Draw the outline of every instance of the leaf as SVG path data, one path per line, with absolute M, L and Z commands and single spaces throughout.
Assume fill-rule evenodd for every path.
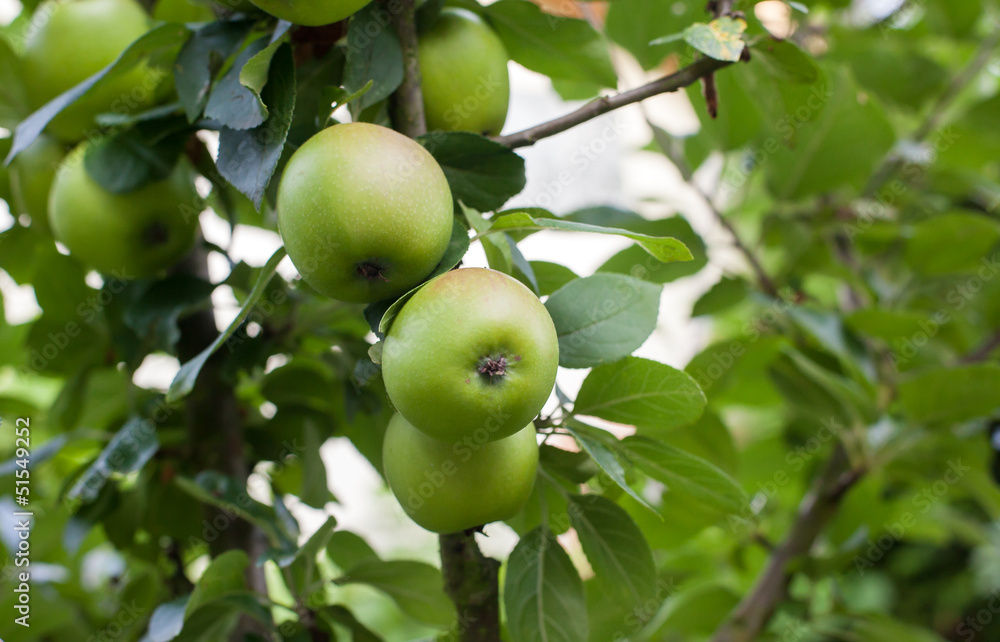
M 664 262 L 653 257 L 639 244 L 633 245 L 615 254 L 598 268 L 598 272 L 613 272 L 627 275 L 654 283 L 664 284 L 698 272 L 708 264 L 707 249 L 702 239 L 682 216 L 673 216 L 665 219 L 649 220 L 641 218 L 625 226 L 629 232 L 640 233 L 655 238 L 672 238 L 684 244 L 692 256 L 692 260 Z
M 449 271 L 459 264 L 467 252 L 470 244 L 468 230 L 461 224 L 456 221 L 452 230 L 452 236 L 444 256 L 438 265 L 425 281 L 404 294 L 389 305 L 379 319 L 377 326 L 378 332 L 384 336 L 388 331 L 393 321 L 407 301 L 424 285 L 429 281 Z M 366 309 L 366 316 L 369 309 L 382 304 L 373 304 Z
M 350 630 L 353 637 L 351 642 L 383 642 L 383 639 L 371 631 L 362 624 L 356 618 L 346 607 L 335 605 L 333 606 L 324 606 L 318 611 L 318 615 L 331 624 L 336 623 Z
M 772 77 L 781 82 L 802 83 L 813 83 L 819 78 L 819 71 L 814 61 L 793 43 L 785 40 L 766 39 L 752 47 L 753 51 L 753 62 L 759 62 Z
M 715 314 L 724 311 L 745 300 L 748 294 L 748 288 L 746 283 L 743 279 L 734 277 L 723 277 L 698 299 L 694 305 L 691 313 L 692 317 Z
M 279 263 L 287 255 L 283 246 L 276 251 L 261 269 L 253 289 L 248 296 L 241 310 L 226 329 L 206 348 L 200 353 L 189 361 L 183 364 L 175 376 L 166 395 L 167 402 L 171 403 L 179 400 L 191 392 L 200 371 L 211 355 L 221 347 L 236 331 L 248 315 L 267 287 Z
M 529 263 L 538 283 L 538 292 L 539 296 L 548 296 L 563 286 L 580 277 L 569 268 L 557 263 L 545 261 L 530 261 Z
M 609 3 L 606 24 L 606 32 L 609 38 L 626 49 L 634 55 L 644 69 L 652 69 L 661 63 L 668 53 L 679 48 L 668 44 L 654 44 L 667 34 L 678 34 L 675 40 L 682 40 L 684 28 L 704 15 L 704 6 L 696 3 L 678 2 L 671 0 L 616 0 Z
M 102 84 L 130 70 L 142 59 L 179 45 L 187 37 L 189 32 L 183 25 L 173 24 L 164 24 L 149 31 L 135 41 L 103 69 L 50 101 L 19 123 L 15 131 L 13 144 L 5 162 L 8 163 L 35 140 L 52 119 L 56 117 L 62 110 L 86 94 L 94 87 Z
M 309 566 L 314 566 L 319 552 L 325 548 L 330 539 L 337 524 L 336 517 L 328 516 L 325 522 L 310 536 L 308 540 L 291 555 L 282 555 L 274 559 L 280 568 L 284 568 L 299 562 Z
M 262 91 L 268 80 L 271 62 L 275 53 L 282 42 L 281 37 L 293 26 L 288 21 L 280 20 L 270 38 L 268 46 L 249 59 L 240 71 L 239 80 L 242 85 L 250 90 L 266 112 L 266 106 L 263 102 L 261 95 Z
M 502 40 L 512 60 L 529 69 L 557 79 L 599 83 L 603 87 L 617 88 L 617 77 L 610 60 L 608 49 L 599 34 L 584 20 L 559 17 L 544 13 L 538 6 L 525 0 L 501 0 L 485 8 L 490 21 Z
M 88 174 L 99 185 L 112 193 L 126 193 L 137 189 L 148 183 L 165 179 L 172 173 L 191 133 L 185 119 L 180 116 L 170 116 L 162 119 L 144 122 L 140 125 L 116 132 L 97 140 L 88 147 L 83 160 Z
M 78 479 L 68 494 L 68 499 L 79 499 L 86 503 L 93 501 L 112 475 L 125 475 L 141 469 L 160 447 L 154 423 L 150 420 L 132 416 L 125 424 L 111 439 L 97 458 Z
M 256 21 L 243 19 L 212 22 L 198 29 L 182 47 L 174 64 L 174 78 L 176 91 L 189 121 L 193 123 L 201 115 L 206 103 L 214 69 L 230 56 L 245 38 Z
M 146 289 L 135 299 L 128 302 L 122 314 L 122 320 L 129 327 L 152 348 L 171 351 L 180 338 L 178 319 L 183 315 L 202 306 L 210 305 L 214 285 L 197 277 L 181 274 L 175 274 L 155 282 Z
M 996 220 L 981 214 L 957 210 L 934 216 L 917 224 L 905 247 L 905 262 L 919 273 L 926 275 L 938 275 L 977 271 L 982 265 L 982 260 L 1000 240 L 1000 225 Z
M 509 634 L 512 642 L 580 642 L 587 639 L 587 616 L 583 584 L 569 557 L 552 534 L 539 527 L 522 537 L 508 558 L 503 594 Z
M 345 46 L 346 50 L 343 86 L 348 93 L 360 92 L 368 83 L 373 82 L 372 88 L 363 94 L 355 105 L 357 113 L 389 97 L 402 83 L 404 72 L 402 50 L 394 31 L 379 18 L 384 11 L 378 4 L 369 4 L 354 15 L 350 20 Z
M 189 617 L 200 608 L 226 595 L 246 589 L 245 570 L 249 563 L 246 553 L 240 550 L 231 550 L 225 552 L 213 559 L 198 581 L 188 601 L 185 610 L 185 619 Z
M 524 211 L 514 211 L 497 217 L 489 231 L 531 230 L 548 229 L 618 235 L 633 240 L 653 257 L 662 262 L 689 261 L 693 258 L 691 253 L 681 241 L 670 237 L 654 237 L 617 228 L 601 226 L 562 219 L 537 218 Z
M 417 139 L 432 155 L 441 167 L 448 181 L 454 199 L 482 212 L 494 211 L 502 207 L 505 202 L 522 191 L 526 183 L 524 160 L 511 149 L 477 134 L 469 132 L 432 132 Z
M 295 70 L 290 45 L 282 44 L 274 56 L 270 69 L 269 81 L 264 88 L 262 96 L 270 111 L 268 119 L 254 129 L 242 130 L 223 127 L 220 132 L 217 166 L 223 177 L 250 199 L 259 211 L 265 191 L 281 156 L 292 120 L 295 102 Z
M 396 560 L 392 561 L 372 560 L 368 559 L 354 565 L 345 574 L 334 580 L 337 585 L 360 583 L 371 586 L 389 595 L 397 604 L 403 612 L 420 621 L 435 625 L 444 626 L 451 624 L 454 619 L 454 607 L 444 592 L 444 582 L 439 569 L 421 562 Z
M 916 374 L 900 383 L 898 391 L 900 403 L 905 414 L 915 422 L 956 423 L 976 418 L 989 416 L 1000 407 L 1000 396 L 996 395 L 1000 387 L 1000 364 L 977 364 L 953 368 L 936 368 Z
M 623 275 L 598 273 L 593 276 L 572 281 L 551 295 L 545 303 L 556 329 L 559 342 L 559 364 L 564 367 L 577 368 L 589 367 L 617 361 L 640 347 L 655 329 L 661 291 L 661 286 Z
M 588 560 L 596 575 L 615 598 L 625 606 L 637 606 L 653 595 L 656 583 L 656 568 L 652 553 L 643 535 L 630 516 L 615 503 L 601 496 L 591 495 L 575 495 L 570 498 L 569 516 Z
M 363 538 L 350 531 L 336 531 L 331 536 L 326 546 L 327 555 L 341 570 L 347 570 L 360 563 L 379 559 L 378 555 Z
M 687 425 L 697 420 L 704 410 L 706 402 L 704 393 L 688 374 L 661 363 L 636 357 L 629 357 L 615 363 L 594 368 L 582 384 L 574 406 L 574 414 L 596 416 L 610 421 L 661 430 Z
M 669 491 L 691 496 L 705 507 L 717 510 L 723 514 L 739 515 L 747 510 L 749 499 L 736 481 L 718 467 L 703 459 L 672 446 L 646 437 L 632 436 L 620 441 L 623 454 L 648 475 L 665 485 Z
M 250 89 L 241 83 L 241 74 L 248 62 L 259 54 L 263 54 L 270 48 L 265 38 L 259 38 L 248 45 L 237 57 L 232 66 L 215 85 L 210 94 L 204 110 L 205 117 L 219 122 L 221 126 L 232 129 L 245 130 L 254 128 L 262 124 L 268 117 L 268 110 L 263 101 Z M 269 67 L 271 58 L 266 59 Z
M 142 639 L 146 642 L 168 642 L 178 636 L 183 628 L 186 608 L 191 596 L 185 595 L 174 600 L 160 604 L 153 613 L 149 622 L 146 637 Z
M 576 420 L 571 420 L 567 428 L 581 446 L 594 460 L 597 464 L 609 477 L 614 482 L 640 504 L 656 514 L 656 510 L 627 483 L 624 466 L 619 458 L 609 445 L 610 442 L 617 448 L 617 440 L 607 432 L 582 423 Z
M 710 57 L 719 60 L 734 62 L 739 62 L 745 45 L 742 36 L 747 26 L 746 21 L 740 18 L 736 19 L 726 16 L 712 20 L 709 24 L 697 23 L 690 25 L 684 32 L 684 40 L 693 47 Z
M 893 130 L 878 102 L 860 92 L 845 69 L 840 68 L 810 85 L 784 85 L 782 89 L 789 115 L 780 121 L 774 121 L 773 153 L 766 158 L 765 171 L 769 191 L 778 199 L 799 199 L 841 187 L 861 188 L 876 166 L 890 149 L 894 140 Z M 766 89 L 762 87 L 758 91 L 758 99 Z

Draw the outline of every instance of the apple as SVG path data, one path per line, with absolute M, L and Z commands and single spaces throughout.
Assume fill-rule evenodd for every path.
M 10 176 L 12 193 L 16 214 L 28 214 L 31 218 L 32 228 L 51 235 L 48 218 L 48 198 L 57 168 L 65 155 L 64 147 L 54 139 L 43 133 L 28 147 L 16 157 L 10 168 Z
M 279 18 L 295 24 L 309 26 L 318 26 L 330 24 L 344 19 L 352 15 L 368 4 L 371 0 L 251 0 L 252 3 L 260 9 Z
M 482 441 L 501 439 L 518 431 L 538 414 L 554 386 L 558 363 L 558 341 L 553 322 L 539 299 L 518 280 L 497 271 L 479 268 L 453 270 L 430 281 L 406 302 L 390 327 L 383 346 L 382 369 L 386 391 L 397 411 L 418 429 L 439 440 L 454 442 L 470 437 Z
M 447 442 L 435 440 L 415 428 L 397 413 L 389 422 L 383 448 L 383 469 L 390 488 L 404 510 L 414 522 L 428 530 L 439 533 L 460 532 L 514 516 L 527 501 L 532 491 L 537 472 L 539 453 L 534 424 L 529 424 L 508 437 L 490 442 Z
M 508 54 L 500 38 L 479 16 L 467 10 L 448 8 L 443 10 L 431 28 L 420 37 L 418 53 L 422 79 L 421 86 L 428 130 L 471 131 L 488 135 L 499 134 L 506 120 L 509 98 Z
M 29 103 L 36 109 L 88 78 L 108 65 L 128 46 L 148 30 L 148 15 L 134 0 L 50 0 L 36 9 L 27 35 L 22 63 Z M 85 95 L 62 111 L 46 128 L 61 139 L 70 142 L 80 141 L 89 132 L 96 129 L 95 116 L 103 112 L 135 113 L 153 104 L 155 88 L 167 74 L 140 62 L 129 71 L 100 83 Z
M 336 299 L 355 302 L 374 302 L 398 296 L 420 283 L 440 262 L 450 241 L 454 215 L 452 196 L 446 178 L 434 158 L 418 143 L 386 127 L 364 123 L 351 123 L 331 126 L 308 139 L 290 158 L 280 182 L 277 199 L 278 225 L 288 253 L 304 280 L 318 291 Z
M 78 259 L 102 272 L 116 274 L 120 279 L 150 276 L 172 265 L 188 253 L 194 242 L 202 203 L 195 189 L 193 172 L 185 162 L 180 162 L 167 179 L 148 183 L 131 192 L 119 194 L 109 192 L 96 183 L 86 171 L 84 159 L 89 143 L 83 143 L 70 153 L 57 171 L 49 200 L 49 217 L 53 235 Z

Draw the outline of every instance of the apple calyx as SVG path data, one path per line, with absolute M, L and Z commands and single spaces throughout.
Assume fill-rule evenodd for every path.
M 170 235 L 168 227 L 161 221 L 154 221 L 145 228 L 142 233 L 142 239 L 147 246 L 157 246 L 167 243 Z
M 357 273 L 369 282 L 377 280 L 388 282 L 388 279 L 384 276 L 383 272 L 385 268 L 374 261 L 369 260 L 362 262 L 357 265 Z
M 490 383 L 500 380 L 498 378 L 505 376 L 507 369 L 507 359 L 502 355 L 496 355 L 494 356 L 487 356 L 480 361 L 477 371 L 482 375 L 489 378 Z

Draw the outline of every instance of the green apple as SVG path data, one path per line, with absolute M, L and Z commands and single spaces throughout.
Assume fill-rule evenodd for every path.
M 319 132 L 303 144 L 289 160 L 280 183 L 277 199 L 278 225 L 288 253 L 304 280 L 315 289 L 333 298 L 353 302 L 373 302 L 401 295 L 422 281 L 438 265 L 450 241 L 454 215 L 451 192 L 443 172 L 432 156 L 418 143 L 390 129 L 367 123 L 338 124 Z
M 49 200 L 49 218 L 54 237 L 65 246 L 73 256 L 102 272 L 125 278 L 149 276 L 171 266 L 188 253 L 193 246 L 202 202 L 195 189 L 193 172 L 186 162 L 180 162 L 168 178 L 147 184 L 131 192 L 120 194 L 110 193 L 97 184 L 86 171 L 84 157 L 89 143 L 83 143 L 68 156 L 57 172 Z
M 427 32 L 421 35 L 419 42 L 419 58 L 422 80 L 421 84 L 427 125 L 429 130 L 470 131 L 491 135 L 499 134 L 506 120 L 509 98 L 508 54 L 502 42 L 495 32 L 475 14 L 467 10 L 449 8 L 442 11 L 438 19 Z
M 28 214 L 31 218 L 31 224 L 34 229 L 50 234 L 48 215 L 48 200 L 56 170 L 65 156 L 65 148 L 54 139 L 43 133 L 28 147 L 16 157 L 10 168 L 11 187 L 16 214 Z
M 22 66 L 27 85 L 29 104 L 36 109 L 83 81 L 109 64 L 129 45 L 148 30 L 148 16 L 135 0 L 50 0 L 36 9 L 26 40 Z M 95 116 L 103 112 L 136 113 L 152 104 L 156 87 L 167 74 L 141 62 L 129 71 L 100 83 L 85 95 L 62 111 L 48 126 L 49 131 L 65 141 L 74 142 L 83 139 L 87 133 L 96 129 Z
M 532 491 L 537 472 L 539 453 L 534 424 L 529 424 L 509 437 L 490 442 L 446 442 L 435 440 L 415 428 L 397 413 L 389 422 L 383 449 L 383 468 L 390 488 L 404 510 L 417 524 L 430 531 L 441 533 L 460 532 L 514 516 L 527 501 Z
M 399 413 L 420 430 L 436 439 L 454 442 L 470 437 L 482 441 L 501 439 L 521 429 L 539 413 L 554 385 L 558 363 L 558 342 L 555 327 L 545 307 L 531 291 L 514 278 L 492 270 L 476 268 L 449 271 L 418 290 L 402 308 L 388 331 L 382 351 L 382 371 L 387 394 Z
M 255 6 L 266 12 L 279 18 L 295 24 L 309 26 L 318 26 L 330 24 L 344 19 L 352 15 L 368 4 L 371 0 L 251 0 Z

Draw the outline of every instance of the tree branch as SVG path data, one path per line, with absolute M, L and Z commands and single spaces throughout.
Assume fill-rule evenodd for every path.
M 712 637 L 710 642 L 750 642 L 756 639 L 785 595 L 790 577 L 787 567 L 798 556 L 808 552 L 819 535 L 834 515 L 845 494 L 867 471 L 863 468 L 850 468 L 845 448 L 838 443 L 824 470 L 800 505 L 797 517 L 784 541 L 774 549 L 767 566 L 750 593 L 746 595 L 728 619 Z
M 443 572 L 446 592 L 455 604 L 458 616 L 457 629 L 449 632 L 447 639 L 462 642 L 500 642 L 500 618 L 498 577 L 500 566 L 499 562 L 482 554 L 471 532 L 440 535 L 440 546 Z
M 1000 348 L 1000 330 L 997 330 L 981 344 L 963 357 L 960 362 L 964 364 L 972 364 L 981 362 L 987 360 L 994 351 Z
M 634 89 L 614 95 L 596 98 L 573 112 L 522 131 L 495 138 L 496 141 L 511 148 L 529 146 L 543 139 L 565 131 L 575 126 L 614 110 L 663 93 L 672 92 L 687 86 L 719 69 L 734 63 L 703 57 L 686 67 L 666 76 Z
M 394 95 L 394 123 L 397 130 L 413 139 L 427 132 L 421 87 L 421 73 L 419 63 L 415 4 L 415 0 L 401 0 L 401 10 L 393 16 L 393 26 L 401 44 L 404 66 L 404 79 Z

